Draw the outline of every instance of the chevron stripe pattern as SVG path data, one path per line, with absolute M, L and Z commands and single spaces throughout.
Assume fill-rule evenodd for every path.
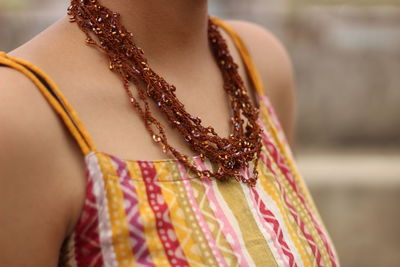
M 87 155 L 88 177 L 86 202 L 80 219 L 71 238 L 67 239 L 64 246 L 64 253 L 60 259 L 60 266 L 284 266 L 290 267 L 339 266 L 335 251 L 300 175 L 288 163 L 288 159 L 277 145 L 280 141 L 271 134 L 269 125 L 263 123 L 263 149 L 258 167 L 260 175 L 259 181 L 254 188 L 248 188 L 234 181 L 225 183 L 195 178 L 178 160 L 142 161 L 124 160 L 113 155 L 100 152 L 93 152 Z M 212 168 L 211 164 L 195 156 L 192 160 L 203 169 Z M 107 190 L 121 192 L 116 199 L 104 196 L 113 196 Z M 119 207 L 117 216 L 113 214 L 114 202 Z M 119 244 L 129 244 L 129 247 L 118 247 Z M 242 172 L 249 174 L 250 167 Z M 114 251 L 119 251 L 118 258 Z
M 136 262 L 142 266 L 154 266 L 150 258 L 150 254 L 145 240 L 143 223 L 142 223 L 138 207 L 139 200 L 136 192 L 134 187 L 131 183 L 131 178 L 125 162 L 115 157 L 111 157 L 115 165 L 118 175 L 121 180 L 122 190 L 124 195 L 125 203 L 126 218 L 130 226 L 129 231 L 131 239 L 132 248 Z
M 79 223 L 76 227 L 76 231 L 73 236 L 74 240 L 74 243 L 80 244 L 84 244 L 82 249 L 78 250 L 75 250 L 76 255 L 76 259 L 74 262 L 74 266 L 89 266 L 98 267 L 103 266 L 103 260 L 100 254 L 98 254 L 98 250 L 101 249 L 98 230 L 98 226 L 99 220 L 97 214 L 96 204 L 96 200 L 93 191 L 93 183 L 92 179 L 88 179 L 87 190 L 87 196 L 81 216 Z
M 307 239 L 316 259 L 318 266 L 323 266 L 322 258 L 323 256 L 325 262 L 329 262 L 334 266 L 338 265 L 332 256 L 331 248 L 328 243 L 327 239 L 315 217 L 310 210 L 310 203 L 306 202 L 303 192 L 301 192 L 299 187 L 287 165 L 283 156 L 278 151 L 275 145 L 270 141 L 271 139 L 267 134 L 263 134 L 263 140 L 264 144 L 274 162 L 277 166 L 279 171 L 285 178 L 282 182 L 285 183 L 284 189 L 290 192 L 288 196 L 287 192 L 282 192 L 284 198 L 293 216 L 298 222 L 305 238 Z M 298 206 L 298 212 L 290 203 L 288 199 L 293 199 L 297 200 L 303 204 Z M 318 240 L 319 244 L 317 245 L 313 236 Z M 298 214 L 305 214 L 302 219 Z M 311 232 L 312 230 L 317 233 L 313 234 Z M 310 222 L 306 226 L 305 222 Z M 322 249 L 318 249 L 319 246 Z
M 0 50 L 0 65 L 18 70 L 33 82 L 60 118 L 83 152 L 86 168 L 86 192 L 84 204 L 79 218 L 70 235 L 66 237 L 60 250 L 58 267 L 121 267 L 142 266 L 147 267 L 184 266 L 301 267 L 340 267 L 336 251 L 305 183 L 295 163 L 293 156 L 273 107 L 267 97 L 248 50 L 238 34 L 220 19 L 214 18 L 216 24 L 228 33 L 239 52 L 256 93 L 260 109 L 258 122 L 263 130 L 261 159 L 258 163 L 259 179 L 253 188 L 232 179 L 223 182 L 196 177 L 176 159 L 156 160 L 135 160 L 123 159 L 105 152 L 98 151 L 77 114 L 55 83 L 38 67 L 24 60 L 11 57 Z M 211 169 L 216 167 L 198 157 L 189 158 L 201 169 Z M 240 170 L 246 175 L 250 175 L 251 166 Z
M 186 255 L 189 265 L 197 265 L 202 263 L 202 258 L 207 255 L 210 264 L 216 264 L 216 263 L 210 252 L 204 235 L 199 231 L 200 227 L 196 219 L 196 215 L 191 207 L 190 200 L 186 197 L 182 182 L 178 182 L 179 178 L 178 173 L 174 166 L 156 163 L 155 166 L 160 179 L 165 180 L 172 173 L 177 174 L 172 179 L 177 181 L 172 183 L 162 183 L 161 186 L 163 195 L 169 208 L 173 225 L 184 254 Z M 200 249 L 200 247 L 204 247 L 205 244 L 207 249 Z
M 86 166 L 86 190 L 85 201 L 79 218 L 70 235 L 66 237 L 60 250 L 58 266 L 81 267 L 182 266 L 200 266 L 321 267 L 340 267 L 336 252 L 307 187 L 296 165 L 291 151 L 274 110 L 264 91 L 262 83 L 243 41 L 233 29 L 218 18 L 213 18 L 216 24 L 228 33 L 239 52 L 256 93 L 260 109 L 258 122 L 263 130 L 261 159 L 258 163 L 259 179 L 255 187 L 250 188 L 233 180 L 223 182 L 194 177 L 177 159 L 145 161 L 122 159 L 114 155 L 98 151 L 77 114 L 56 85 L 40 68 L 24 60 L 12 57 L 0 50 L 0 65 L 16 69 L 31 80 L 59 116 L 83 152 Z M 204 170 L 213 168 L 212 164 L 197 157 L 189 158 Z M 249 176 L 251 166 L 240 171 Z
M 175 230 L 172 223 L 171 218 L 170 211 L 167 204 L 165 199 L 162 193 L 162 189 L 156 179 L 157 172 L 153 164 L 146 162 L 141 162 L 140 166 L 142 170 L 143 179 L 146 185 L 147 193 L 148 198 L 153 211 L 156 216 L 156 224 L 159 235 L 162 241 L 163 246 L 165 250 L 171 265 L 184 266 L 189 266 L 182 249 Z
M 286 266 L 287 265 L 291 267 L 295 267 L 299 266 L 295 263 L 293 254 L 292 253 L 289 248 L 287 243 L 284 239 L 283 233 L 279 223 L 272 212 L 269 210 L 261 199 L 256 189 L 252 188 L 251 191 L 254 200 L 256 205 L 256 207 L 258 207 L 261 217 L 265 222 L 271 225 L 274 232 L 276 242 L 280 244 L 276 247 L 280 247 L 282 252 L 287 258 L 285 261 L 283 258 L 283 263 L 284 261 Z
M 258 166 L 260 176 L 259 181 L 254 188 L 247 188 L 236 182 L 225 183 L 195 178 L 178 160 L 144 161 L 124 160 L 110 154 L 99 152 L 92 152 L 86 156 L 88 182 L 85 203 L 81 216 L 73 234 L 64 244 L 59 266 L 283 266 L 287 267 L 318 266 L 340 266 L 333 246 L 301 177 L 282 150 L 283 141 L 272 134 L 271 127 L 265 120 L 261 120 L 264 131 L 262 156 Z M 195 163 L 203 169 L 212 168 L 211 164 L 203 161 L 198 157 L 193 157 Z M 249 174 L 250 167 L 242 172 Z M 131 170 L 135 165 L 136 171 Z

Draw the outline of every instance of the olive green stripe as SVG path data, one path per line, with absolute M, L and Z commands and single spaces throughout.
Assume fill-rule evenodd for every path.
M 252 258 L 256 266 L 266 266 L 270 267 L 277 266 L 275 259 L 264 237 L 260 231 L 248 204 L 249 204 L 239 183 L 235 181 L 231 181 L 227 182 L 217 182 L 217 187 L 227 206 L 231 211 L 237 224 L 240 228 L 241 236 L 244 242 L 245 247 Z M 229 216 L 228 212 L 226 216 Z

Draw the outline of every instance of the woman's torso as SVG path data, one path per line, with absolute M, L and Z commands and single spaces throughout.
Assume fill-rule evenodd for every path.
M 261 174 L 259 182 L 254 189 L 236 182 L 220 183 L 194 179 L 176 160 L 136 160 L 132 159 L 160 158 L 157 146 L 152 150 L 146 149 L 152 145 L 149 136 L 135 136 L 137 127 L 142 127 L 142 121 L 131 122 L 132 112 L 127 105 L 123 113 L 114 110 L 121 107 L 123 95 L 115 95 L 112 99 L 94 95 L 90 103 L 101 103 L 104 109 L 91 110 L 82 108 L 79 117 L 90 129 L 101 128 L 92 140 L 104 140 L 101 151 L 81 140 L 81 147 L 84 152 L 88 181 L 83 194 L 84 206 L 80 212 L 72 232 L 65 241 L 60 259 L 60 265 L 102 266 L 158 265 L 163 266 L 168 264 L 180 266 L 190 265 L 225 266 L 247 265 L 268 266 L 337 266 L 336 257 L 313 203 L 293 162 L 291 155 L 267 98 L 263 93 L 260 83 L 256 83 L 257 97 L 261 110 L 260 121 L 265 129 L 263 155 L 258 167 Z M 221 134 L 229 132 L 228 125 L 221 124 L 229 114 L 226 108 L 210 112 L 219 116 L 209 116 L 209 124 L 214 125 Z M 198 108 L 215 105 L 212 101 L 222 103 L 223 93 L 214 99 L 206 98 L 191 103 L 201 102 Z M 137 156 L 128 153 L 127 147 L 136 147 Z M 255 70 L 251 69 L 250 78 L 255 75 Z M 82 115 L 92 113 L 91 119 Z M 127 143 L 129 139 L 134 139 L 136 143 Z M 112 80 L 113 84 L 118 84 L 118 80 Z M 212 80 L 214 87 L 218 80 Z M 241 76 L 245 77 L 244 67 Z M 204 167 L 213 167 L 206 163 Z M 82 135 L 78 132 L 75 137 Z

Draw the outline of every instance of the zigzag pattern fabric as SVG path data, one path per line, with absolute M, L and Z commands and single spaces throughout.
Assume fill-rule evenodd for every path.
M 258 184 L 253 188 L 235 181 L 221 182 L 195 179 L 177 160 L 143 161 L 124 160 L 108 154 L 99 152 L 89 153 L 86 157 L 88 172 L 87 198 L 81 219 L 74 234 L 66 245 L 66 266 L 263 266 L 339 266 L 332 245 L 307 191 L 298 180 L 302 177 L 291 171 L 285 158 L 276 146 L 276 142 L 268 133 L 268 128 L 264 127 L 262 159 L 258 167 L 261 175 Z M 212 164 L 203 161 L 197 157 L 192 158 L 204 168 L 213 168 Z M 263 101 L 264 109 L 271 109 L 267 101 Z M 260 123 L 266 124 L 265 116 L 261 116 Z
M 53 82 L 40 69 L 26 61 L 9 57 L 4 53 L 0 53 L 0 64 L 20 70 L 34 82 L 58 113 L 81 147 L 86 165 L 87 187 L 84 208 L 72 235 L 65 240 L 60 255 L 59 266 L 81 267 L 164 266 L 259 266 L 263 267 L 284 266 L 294 267 L 309 266 L 339 266 L 337 255 L 306 186 L 299 172 L 273 109 L 266 95 L 248 52 L 237 34 L 223 22 L 217 19 L 217 23 L 231 35 L 241 54 L 257 92 L 260 109 L 259 125 L 264 129 L 262 155 L 257 167 L 261 177 L 254 188 L 234 181 L 223 182 L 196 178 L 177 160 L 138 161 L 122 159 L 95 149 L 94 145 L 75 112 Z M 214 168 L 213 164 L 198 157 L 192 157 L 200 168 Z M 249 175 L 250 168 L 242 170 L 244 175 Z

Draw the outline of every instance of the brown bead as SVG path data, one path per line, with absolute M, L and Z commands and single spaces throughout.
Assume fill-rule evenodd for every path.
M 109 59 L 109 68 L 121 77 L 128 99 L 143 120 L 146 128 L 155 142 L 160 144 L 164 153 L 169 152 L 185 166 L 199 177 L 213 178 L 224 181 L 232 179 L 254 186 L 258 177 L 258 172 L 255 166 L 253 170 L 253 177 L 247 179 L 241 175 L 242 168 L 248 168 L 249 162 L 253 161 L 256 167 L 260 155 L 262 130 L 257 122 L 259 111 L 251 102 L 243 81 L 238 72 L 238 66 L 234 61 L 222 36 L 216 24 L 209 17 L 208 34 L 209 43 L 216 61 L 221 70 L 224 83 L 223 88 L 229 97 L 232 110 L 232 118 L 228 118 L 233 129 L 228 138 L 219 137 L 212 126 L 202 126 L 201 119 L 188 113 L 175 94 L 176 88 L 153 70 L 148 64 L 143 49 L 136 45 L 133 39 L 133 33 L 127 31 L 125 27 L 120 23 L 120 15 L 99 4 L 97 0 L 72 0 L 68 10 L 71 22 L 76 22 L 79 27 L 87 36 L 86 42 L 100 48 Z M 149 104 L 149 99 L 153 101 L 170 122 L 188 143 L 193 151 L 199 154 L 202 160 L 207 159 L 219 166 L 218 170 L 214 172 L 209 170 L 201 171 L 192 160 L 188 160 L 188 156 L 181 153 L 176 149 L 169 145 L 163 126 L 154 116 Z M 134 84 L 138 94 L 138 98 L 134 98 L 129 88 L 130 83 Z M 94 35 L 96 40 L 88 37 Z

